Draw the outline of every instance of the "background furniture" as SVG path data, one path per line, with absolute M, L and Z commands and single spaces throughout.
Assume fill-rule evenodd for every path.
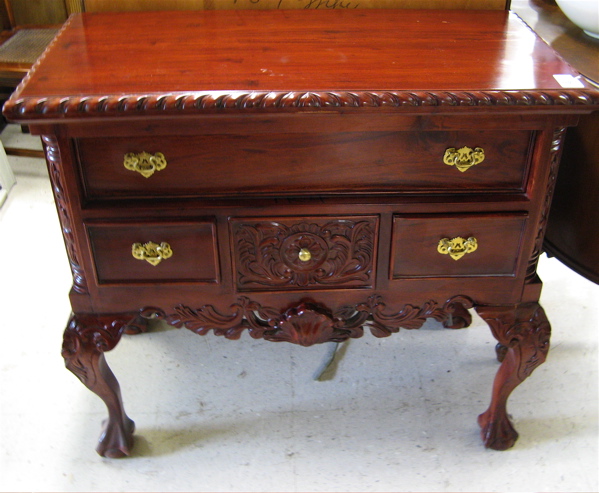
M 2 30 L 0 36 L 0 84 L 3 88 L 3 94 L 11 93 L 55 35 L 59 27 L 66 19 L 70 13 L 81 11 L 81 6 L 78 1 L 52 0 L 4 0 L 0 5 L 0 23 Z
M 106 403 L 109 415 L 97 452 L 112 457 L 130 454 L 134 424 L 124 412 L 118 383 L 104 360 L 104 352 L 114 348 L 124 331 L 143 331 L 148 318 L 160 318 L 175 326 L 237 339 L 246 329 L 252 337 L 305 345 L 360 337 L 368 328 L 377 338 L 420 326 L 430 317 L 453 329 L 470 325 L 469 308 L 475 308 L 497 337 L 500 362 L 489 409 L 478 418 L 484 445 L 504 451 L 518 438 L 505 409 L 509 395 L 546 357 L 551 329 L 539 301 L 541 285 L 536 272 L 566 128 L 599 106 L 599 92 L 586 84 L 572 88 L 578 75 L 513 14 L 499 11 L 242 11 L 103 14 L 73 17 L 31 75 L 4 107 L 6 117 L 29 124 L 43 141 L 73 275 L 71 302 L 74 314 L 64 334 L 63 355 L 69 368 Z
M 574 270 L 593 282 L 599 283 L 599 138 L 599 112 L 581 117 L 579 125 L 568 130 L 545 240 L 544 249 Z M 581 29 L 568 20 L 552 0 L 513 0 L 512 7 L 527 23 L 567 61 L 595 84 L 599 86 L 599 41 L 584 34 Z
M 59 28 L 70 13 L 81 11 L 82 5 L 79 0 L 4 0 L 0 5 L 0 106 L 4 103 L 57 33 Z M 22 148 L 6 147 L 6 154 L 13 155 L 43 157 L 43 154 L 38 151 Z M 0 128 L 4 127 L 5 123 L 3 119 L 0 123 Z

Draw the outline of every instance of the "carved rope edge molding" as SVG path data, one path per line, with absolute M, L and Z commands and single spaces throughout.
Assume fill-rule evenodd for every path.
M 5 105 L 3 114 L 9 118 L 20 118 L 27 117 L 32 119 L 61 118 L 104 115 L 108 116 L 140 114 L 153 114 L 192 113 L 228 110 L 279 110 L 299 108 L 356 108 L 360 107 L 377 108 L 388 108 L 478 106 L 568 106 L 599 106 L 599 92 L 590 90 L 504 91 L 362 91 L 318 92 L 242 91 L 213 91 L 178 94 L 161 94 L 110 96 L 91 96 L 36 98 L 32 97 L 11 99 Z

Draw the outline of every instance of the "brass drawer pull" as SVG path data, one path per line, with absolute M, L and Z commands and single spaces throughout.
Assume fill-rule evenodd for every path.
M 158 265 L 163 259 L 168 259 L 173 255 L 173 251 L 168 243 L 164 242 L 157 244 L 153 242 L 148 242 L 144 244 L 136 243 L 132 244 L 132 256 L 139 260 L 144 260 L 154 266 Z
M 140 153 L 127 153 L 124 157 L 124 167 L 129 170 L 137 172 L 146 178 L 152 176 L 155 172 L 163 169 L 168 165 L 164 155 L 162 153 L 158 152 L 153 155 L 145 151 Z
M 479 147 L 472 148 L 465 146 L 459 149 L 453 148 L 447 148 L 443 157 L 443 162 L 448 165 L 456 167 L 459 171 L 464 172 L 471 167 L 484 161 L 485 157 L 485 154 L 483 149 Z
M 472 237 L 465 239 L 461 237 L 457 237 L 452 239 L 444 238 L 440 240 L 437 249 L 439 253 L 450 255 L 454 260 L 458 260 L 468 253 L 474 252 L 478 247 L 476 238 Z
M 298 257 L 300 261 L 305 262 L 309 261 L 312 257 L 312 255 L 309 249 L 305 248 L 301 248 L 298 254 Z

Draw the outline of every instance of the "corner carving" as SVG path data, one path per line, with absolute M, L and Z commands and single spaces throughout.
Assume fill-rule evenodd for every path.
M 106 317 L 91 315 L 71 316 L 63 337 L 62 355 L 68 369 L 72 372 L 88 387 L 96 382 L 97 376 L 90 365 L 84 361 L 88 352 L 100 354 L 113 349 L 118 343 L 129 322 L 132 317 L 122 318 L 110 316 Z
M 77 248 L 70 215 L 70 207 L 68 198 L 64 190 L 64 184 L 61 171 L 61 159 L 59 146 L 56 137 L 45 135 L 42 136 L 51 183 L 68 256 L 73 277 L 73 288 L 75 292 L 82 294 L 87 294 L 88 292 L 86 277 L 79 260 L 80 256 Z
M 527 269 L 526 280 L 529 283 L 535 280 L 536 270 L 539 258 L 543 250 L 543 241 L 548 221 L 551 203 L 557 179 L 558 171 L 567 127 L 560 127 L 555 129 L 552 140 L 550 154 L 550 167 L 548 181 L 543 203 L 533 252 L 529 260 Z
M 525 303 L 512 310 L 508 309 L 502 310 L 491 307 L 477 307 L 476 310 L 489 326 L 498 343 L 506 348 L 505 353 L 511 349 L 518 352 L 518 364 L 516 373 L 520 382 L 525 379 L 541 364 L 545 361 L 549 350 L 551 327 L 542 307 L 536 303 Z

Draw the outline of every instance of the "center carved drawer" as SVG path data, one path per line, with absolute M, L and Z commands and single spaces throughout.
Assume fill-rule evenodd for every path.
M 340 217 L 235 218 L 230 221 L 235 278 L 238 291 L 273 290 L 304 290 L 342 288 L 366 288 L 374 286 L 378 227 L 378 218 L 374 216 L 349 216 Z
M 354 193 L 446 191 L 472 192 L 485 191 L 522 192 L 526 184 L 529 158 L 534 132 L 518 130 L 462 130 L 458 131 L 387 131 L 283 133 L 239 135 L 235 134 L 183 136 L 79 138 L 75 142 L 85 193 L 90 200 L 121 197 L 168 196 L 224 196 L 242 193 L 259 195 L 332 193 L 350 190 Z

